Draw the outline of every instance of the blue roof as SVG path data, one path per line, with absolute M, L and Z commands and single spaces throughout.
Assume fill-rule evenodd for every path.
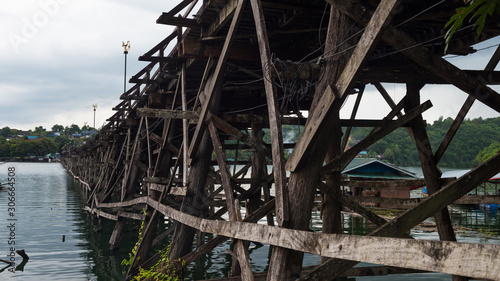
M 397 178 L 401 179 L 408 178 L 417 178 L 415 174 L 390 164 L 371 158 L 356 158 L 344 169 L 345 170 L 341 173 L 351 177 L 384 178 Z

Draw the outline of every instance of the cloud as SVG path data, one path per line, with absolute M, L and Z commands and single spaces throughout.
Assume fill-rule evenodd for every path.
M 130 41 L 132 46 L 127 59 L 127 80 L 147 64 L 136 59 L 155 45 L 171 32 L 172 27 L 156 24 L 156 20 L 162 12 L 171 9 L 174 4 L 159 0 L 138 1 L 98 0 L 79 1 L 75 0 L 24 0 L 4 2 L 0 16 L 0 99 L 0 127 L 8 126 L 28 130 L 40 125 L 49 128 L 55 124 L 70 125 L 74 123 L 80 126 L 85 122 L 92 124 L 93 118 L 92 104 L 98 104 L 96 115 L 96 126 L 101 124 L 114 113 L 111 108 L 120 102 L 119 97 L 123 91 L 124 56 L 121 41 Z
M 144 1 L 128 0 L 22 0 L 3 3 L 0 13 L 0 127 L 6 126 L 26 130 L 41 126 L 49 129 L 55 124 L 67 125 L 76 124 L 81 126 L 85 123 L 93 124 L 93 104 L 98 104 L 96 115 L 96 126 L 100 125 L 114 113 L 111 109 L 120 102 L 119 97 L 123 91 L 124 57 L 121 41 L 130 41 L 132 46 L 127 59 L 127 80 L 148 64 L 136 60 L 172 32 L 174 27 L 156 24 L 156 19 L 164 12 L 174 7 L 180 1 L 148 0 Z M 430 98 L 434 106 L 423 115 L 429 122 L 441 116 L 454 118 L 467 95 L 452 87 L 427 85 L 422 91 L 422 100 Z M 369 85 L 360 107 L 358 118 L 378 119 L 386 115 L 390 109 L 378 92 Z M 491 48 L 465 58 L 449 58 L 451 62 L 464 69 L 483 69 L 495 49 Z M 476 102 L 468 117 L 491 117 L 499 114 Z M 405 94 L 405 85 L 386 85 L 389 94 L 398 102 Z M 342 110 L 342 118 L 349 118 L 355 98 L 351 96 Z M 500 40 L 496 39 L 483 43 L 479 48 L 498 44 Z

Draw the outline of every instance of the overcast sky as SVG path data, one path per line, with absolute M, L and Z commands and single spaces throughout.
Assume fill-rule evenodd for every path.
M 162 12 L 168 11 L 181 0 L 146 0 L 142 1 L 124 0 L 23 0 L 21 1 L 5 1 L 0 12 L 0 128 L 7 126 L 18 129 L 28 130 L 40 125 L 49 130 L 55 124 L 66 126 L 73 124 L 83 126 L 85 122 L 93 126 L 93 104 L 97 104 L 96 127 L 100 127 L 113 113 L 112 108 L 120 102 L 119 97 L 123 91 L 124 59 L 122 41 L 131 41 L 131 49 L 128 56 L 127 80 L 144 67 L 147 63 L 138 61 L 138 57 L 148 51 L 172 31 L 172 27 L 155 23 Z M 424 116 L 430 122 L 441 116 L 454 118 L 467 96 L 452 87 L 425 86 L 423 90 L 423 100 L 431 99 L 434 105 Z M 372 88 L 368 88 L 360 109 L 359 118 L 379 118 L 389 110 L 380 97 Z M 467 69 L 483 69 L 495 48 L 491 48 L 475 54 L 473 59 L 456 58 L 451 61 Z M 468 117 L 495 117 L 500 115 L 477 102 Z M 398 101 L 403 95 L 405 88 L 401 85 L 385 85 L 389 93 Z M 351 97 L 343 109 L 342 116 L 348 119 L 350 109 L 355 98 Z M 500 39 L 484 43 L 481 47 L 485 47 L 500 44 Z

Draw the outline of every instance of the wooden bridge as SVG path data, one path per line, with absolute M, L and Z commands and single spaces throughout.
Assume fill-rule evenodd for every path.
M 270 280 L 329 280 L 339 276 L 431 271 L 453 274 L 453 280 L 483 279 L 500 280 L 500 245 L 457 243 L 446 207 L 500 171 L 500 154 L 442 187 L 438 164 L 473 103 L 478 101 L 500 112 L 500 94 L 488 86 L 499 83 L 499 73 L 494 70 L 500 58 L 499 48 L 483 71 L 459 69 L 444 59 L 444 25 L 464 1 L 358 0 L 354 1 L 326 0 L 205 0 L 197 6 L 194 0 L 178 0 L 178 5 L 158 18 L 157 23 L 174 26 L 176 30 L 139 58 L 146 66 L 129 80 L 134 85 L 120 96 L 121 101 L 98 135 L 81 147 L 69 148 L 63 153 L 63 165 L 90 191 L 86 209 L 99 218 L 116 221 L 110 241 L 111 249 L 119 248 L 126 219 L 144 221 L 134 261 L 127 274 L 134 275 L 139 265 L 145 269 L 159 259 L 150 248 L 173 233 L 169 255 L 170 260 L 182 259 L 189 264 L 224 241 L 232 238 L 234 245 L 232 276 L 247 280 L 263 278 Z M 340 193 L 340 172 L 357 154 L 399 127 L 405 127 L 415 141 L 430 196 L 388 222 Z M 420 101 L 420 89 L 427 84 L 450 84 L 469 95 L 436 152 L 431 149 L 421 113 L 432 107 L 431 101 Z M 475 51 L 471 46 L 500 34 L 498 15 L 492 15 L 479 37 L 470 26 L 457 30 L 448 49 L 449 54 L 468 55 Z M 355 118 L 366 84 L 374 84 L 391 109 L 382 120 L 362 120 Z M 348 206 L 380 227 L 365 237 L 341 234 L 340 206 Z M 251 269 L 247 240 L 273 245 L 268 272 L 258 274 Z M 430 216 L 435 216 L 441 241 L 426 241 L 403 238 L 414 227 Z M 322 232 L 310 232 L 309 225 L 313 200 L 318 190 L 325 194 Z M 351 127 L 374 127 L 373 131 L 364 139 L 349 149 L 345 149 Z M 281 127 L 289 124 L 304 126 L 298 143 L 284 143 Z M 394 102 L 381 83 L 403 83 L 408 93 L 399 103 Z M 303 253 L 322 255 L 322 264 L 313 268 L 302 269 Z M 351 119 L 340 119 L 339 113 L 346 98 L 356 97 Z M 158 235 L 157 224 L 164 217 L 174 222 L 171 229 Z M 382 265 L 374 270 L 351 269 L 360 261 Z M 212 206 L 220 194 L 224 195 L 223 207 L 215 211 Z M 268 128 L 272 142 L 265 143 L 262 136 Z M 205 242 L 203 233 L 216 234 L 215 238 Z M 267 216 L 268 225 L 256 224 L 258 220 Z M 285 150 L 291 148 L 293 153 L 285 161 Z M 246 217 L 240 216 L 241 206 L 246 208 Z M 272 173 L 268 173 L 267 165 L 273 165 Z M 252 157 L 241 158 L 244 152 Z M 196 234 L 196 248 L 192 250 Z

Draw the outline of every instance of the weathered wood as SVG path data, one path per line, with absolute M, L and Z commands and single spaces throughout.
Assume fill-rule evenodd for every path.
M 330 197 L 342 205 L 349 208 L 354 211 L 376 224 L 380 226 L 385 224 L 387 221 L 379 216 L 360 205 L 356 203 L 356 197 L 351 198 L 343 195 L 338 194 L 338 191 L 334 190 L 335 189 L 322 182 L 318 186 L 319 189 L 326 194 L 329 194 Z
M 425 122 L 421 116 L 419 116 L 411 121 L 410 120 L 411 129 L 414 136 L 416 146 L 418 151 L 422 169 L 427 185 L 427 189 L 430 195 L 431 194 L 439 190 L 441 187 L 440 181 L 441 173 L 435 161 L 425 127 Z M 446 207 L 434 214 L 440 238 L 443 241 L 456 241 L 456 239 L 448 210 Z M 407 84 L 407 92 L 405 105 L 406 109 L 414 109 L 420 102 L 420 90 L 423 85 L 413 84 Z
M 428 271 L 424 271 L 411 269 L 407 269 L 394 267 L 382 266 L 372 266 L 368 267 L 360 267 L 352 268 L 345 273 L 340 276 L 345 278 L 350 277 L 356 277 L 379 276 L 385 276 L 395 274 L 401 274 L 424 273 L 428 273 Z M 255 281 L 262 281 L 266 280 L 268 272 L 264 272 L 260 273 L 255 273 Z M 210 281 L 239 281 L 242 279 L 239 277 L 230 277 L 228 278 L 210 279 Z M 302 272 L 306 273 L 312 270 L 314 266 L 312 266 L 302 268 Z M 203 281 L 209 281 L 208 279 Z
M 409 112 L 402 117 L 395 121 L 389 126 L 385 126 L 381 127 L 376 131 L 371 133 L 360 142 L 343 153 L 340 156 L 329 162 L 322 168 L 325 174 L 336 169 L 343 169 L 357 154 L 365 149 L 391 132 L 400 127 L 401 124 L 405 124 L 418 116 L 433 105 L 430 101 L 427 101 L 422 104 Z
M 388 208 L 403 209 L 407 209 L 412 208 L 421 203 L 422 201 L 427 200 L 427 197 L 405 199 L 403 198 L 394 198 L 374 197 L 352 196 L 346 196 L 348 199 L 358 203 L 365 204 L 371 204 L 378 205 L 382 204 Z M 456 200 L 451 204 L 460 205 L 466 205 L 489 204 L 500 204 L 500 195 L 466 195 Z M 357 210 L 353 209 L 345 203 L 342 204 L 348 207 L 354 211 L 359 213 Z
M 228 51 L 231 46 L 240 19 L 244 9 L 244 5 L 247 0 L 239 0 L 225 41 L 221 55 L 217 62 L 216 68 L 214 71 L 213 77 L 209 85 L 209 89 L 205 93 L 206 98 L 204 102 L 200 113 L 199 118 L 189 149 L 189 157 L 194 158 L 196 150 L 198 149 L 203 134 L 203 130 L 205 127 L 205 122 L 209 107 L 209 106 L 214 98 L 216 90 L 218 85 L 221 80 L 223 73 L 223 69 L 227 59 Z
M 444 207 L 452 203 L 470 191 L 496 174 L 500 165 L 500 153 L 469 172 L 432 195 L 418 205 L 408 210 L 394 219 L 388 222 L 368 235 L 378 236 L 395 237 L 399 237 L 403 235 L 412 228 Z M 329 274 L 330 278 L 335 278 L 356 264 L 356 262 L 348 261 L 332 260 L 323 264 L 313 271 L 299 280 L 317 280 L 327 272 L 333 269 L 334 274 Z M 454 272 L 456 274 L 467 276 L 471 275 Z
M 255 149 L 259 151 L 263 151 L 268 157 L 272 157 L 272 153 L 268 147 L 267 147 L 263 141 L 258 141 L 234 127 L 220 118 L 214 115 L 211 115 L 211 119 L 213 123 L 217 128 L 221 130 L 240 141 Z
M 189 124 L 187 119 L 183 119 L 182 122 L 183 141 L 182 144 L 183 152 L 182 157 L 183 155 L 182 164 L 183 162 L 182 171 L 183 180 L 183 184 L 185 187 L 187 183 L 188 167 L 188 158 L 189 138 L 189 134 L 188 130 L 189 128 Z M 182 110 L 187 112 L 186 84 L 186 67 L 183 63 L 181 70 L 181 92 Z
M 194 19 L 190 19 L 186 18 L 173 16 L 168 14 L 169 13 L 164 13 L 157 19 L 156 23 L 160 24 L 164 24 L 168 25 L 185 27 L 193 29 L 200 29 L 201 27 L 199 23 Z
M 276 205 L 276 219 L 279 226 L 286 226 L 289 220 L 288 207 L 288 191 L 286 185 L 285 163 L 282 132 L 281 125 L 281 119 L 277 103 L 277 99 L 276 88 L 274 84 L 268 68 L 271 55 L 264 15 L 260 0 L 250 0 L 257 33 L 257 38 L 259 47 L 264 79 L 264 83 L 268 108 L 270 131 L 272 140 L 271 145 L 274 173 L 274 178 Z
M 183 9 L 191 3 L 195 1 L 196 0 L 184 0 L 178 4 L 172 9 L 167 13 L 165 14 L 169 16 L 174 16 L 179 12 L 183 10 Z
M 358 94 L 351 114 L 350 121 L 356 120 L 355 119 L 355 117 L 357 113 L 361 99 L 363 95 L 364 91 L 364 87 L 362 88 Z M 350 137 L 350 133 L 352 128 L 352 126 L 348 126 L 345 133 L 343 137 L 343 140 L 341 146 L 341 151 L 345 151 Z M 373 126 L 376 127 L 378 126 Z
M 209 122 L 208 127 L 216 155 L 222 182 L 226 199 L 226 204 L 230 221 L 242 221 L 239 209 L 238 201 L 234 199 L 233 192 L 234 192 L 231 186 L 230 178 L 230 174 L 227 169 L 225 161 L 226 157 L 224 152 L 214 124 L 213 122 Z M 241 273 L 244 280 L 253 280 L 253 276 L 250 264 L 248 261 L 249 257 L 248 248 L 245 248 L 242 241 L 238 240 L 235 245 L 236 255 L 236 260 L 233 260 L 233 272 L 238 266 L 236 262 L 237 260 L 242 271 L 234 272 L 232 274 L 237 275 Z M 210 113 L 208 117 L 210 119 Z
M 138 116 L 145 117 L 163 118 L 168 119 L 181 119 L 196 120 L 198 119 L 198 115 L 196 112 L 183 110 L 182 111 L 176 110 L 161 109 L 151 108 L 138 108 L 137 111 Z
M 333 102 L 337 98 L 342 98 L 349 91 L 352 86 L 353 81 L 361 66 L 374 47 L 381 33 L 382 28 L 391 20 L 393 10 L 398 4 L 399 0 L 387 0 L 380 3 L 367 26 L 354 51 L 349 61 L 333 89 L 329 87 L 319 103 L 320 108 L 315 109 L 312 116 L 309 117 L 312 121 L 307 125 L 304 131 L 286 165 L 286 169 L 290 171 L 295 171 L 305 155 L 306 158 L 307 152 L 314 141 L 317 137 L 317 132 L 324 129 L 324 122 Z
M 435 153 L 434 157 L 437 164 L 440 160 L 459 128 L 468 112 L 476 99 L 474 96 L 469 95 L 467 99 L 464 103 L 457 116 L 454 120 L 447 133 Z M 500 59 L 500 46 L 499 46 L 485 68 L 485 71 L 490 71 L 494 70 Z
M 134 205 L 139 204 L 147 204 L 173 219 L 205 232 L 221 235 L 233 238 L 254 241 L 329 257 L 373 263 L 422 270 L 467 276 L 477 278 L 496 279 L 500 274 L 500 265 L 497 261 L 500 257 L 500 245 L 491 244 L 487 245 L 439 241 L 418 240 L 380 237 L 317 233 L 241 222 L 211 221 L 188 215 L 146 197 L 140 197 L 120 204 Z M 434 195 L 438 195 L 448 189 L 443 189 Z M 500 162 L 500 156 L 496 156 L 494 160 Z M 427 200 L 423 203 L 433 201 L 434 200 Z
M 220 29 L 224 27 L 231 18 L 231 15 L 234 19 L 234 15 L 238 5 L 239 0 L 229 0 L 220 10 L 217 16 L 207 29 L 205 33 L 209 36 L 212 36 L 217 33 Z
M 410 59 L 424 67 L 435 75 L 447 81 L 468 94 L 473 96 L 491 108 L 500 112 L 500 95 L 495 91 L 486 85 L 481 79 L 471 76 L 445 60 L 424 46 L 416 42 L 407 34 L 396 27 L 389 25 L 386 32 L 382 34 L 382 39 L 389 44 L 401 52 Z M 325 0 L 330 4 L 340 9 L 344 13 L 353 19 L 366 26 L 371 15 L 370 9 L 359 4 L 353 4 L 337 0 Z

